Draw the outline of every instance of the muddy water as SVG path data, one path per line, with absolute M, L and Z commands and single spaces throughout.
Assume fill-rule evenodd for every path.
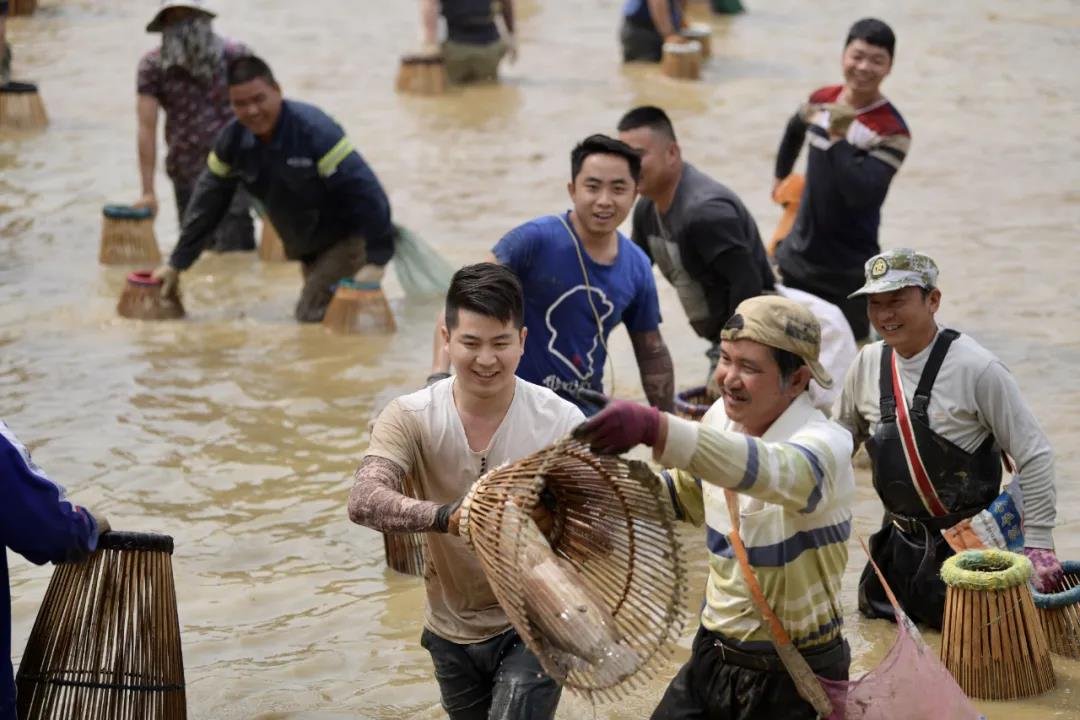
M 53 122 L 46 134 L 0 138 L 0 414 L 31 446 L 39 462 L 117 527 L 173 534 L 190 708 L 193 718 L 440 718 L 430 663 L 418 643 L 422 586 L 385 570 L 379 535 L 348 524 L 343 510 L 351 471 L 364 451 L 371 414 L 390 398 L 414 388 L 426 374 L 431 305 L 405 304 L 394 281 L 387 284 L 401 329 L 386 342 L 333 337 L 288 319 L 300 283 L 295 267 L 261 265 L 255 257 L 206 257 L 184 278 L 189 320 L 158 325 L 123 322 L 113 315 L 124 272 L 96 265 L 100 206 L 137 195 L 133 104 L 135 64 L 154 39 L 141 32 L 153 2 L 44 0 L 37 17 L 10 22 L 18 76 L 39 81 Z M 750 15 L 714 22 L 714 58 L 696 85 L 663 80 L 653 68 L 621 68 L 616 47 L 618 1 L 521 3 L 522 56 L 500 87 L 472 89 L 434 100 L 398 97 L 392 90 L 397 55 L 415 45 L 413 2 L 229 0 L 218 27 L 267 55 L 289 95 L 318 103 L 341 121 L 389 189 L 397 216 L 458 262 L 481 258 L 504 230 L 534 215 L 565 209 L 568 148 L 587 133 L 610 130 L 622 111 L 637 103 L 660 103 L 672 113 L 686 157 L 739 191 L 769 235 L 780 214 L 768 199 L 774 153 L 783 124 L 805 92 L 837 79 L 841 34 L 860 12 L 881 12 L 900 36 L 896 69 L 886 87 L 914 129 L 914 146 L 885 206 L 884 245 L 915 245 L 933 254 L 941 264 L 945 319 L 995 350 L 1012 368 L 1056 447 L 1059 473 L 1059 548 L 1063 557 L 1080 558 L 1080 509 L 1076 366 L 1080 359 L 1076 278 L 1080 221 L 1077 52 L 1080 29 L 1075 3 L 872 2 L 855 9 L 839 0 L 750 2 Z M 980 705 L 991 718 L 1066 718 L 1080 714 L 1080 663 L 1059 662 L 1059 689 L 1029 702 Z M 670 289 L 661 281 L 665 326 L 681 385 L 693 384 L 705 370 L 704 344 L 692 334 Z M 853 590 L 862 558 L 854 546 L 846 584 L 847 630 L 860 670 L 884 654 L 892 636 L 891 626 L 858 618 Z M 14 651 L 18 661 L 49 574 L 13 557 Z M 645 718 L 676 666 L 622 703 L 594 711 L 597 718 Z M 642 397 L 626 339 L 620 330 L 613 343 L 616 394 Z M 176 240 L 168 180 L 160 175 L 157 233 L 164 248 Z M 869 535 L 881 513 L 863 472 L 857 511 L 858 532 Z M 701 537 L 688 530 L 695 566 L 693 607 L 703 583 Z M 592 708 L 568 696 L 559 718 L 593 717 Z

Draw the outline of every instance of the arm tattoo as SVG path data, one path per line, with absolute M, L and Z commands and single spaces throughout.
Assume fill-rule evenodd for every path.
M 671 355 L 659 331 L 629 334 L 631 339 L 640 373 L 643 388 L 649 403 L 663 411 L 669 412 L 673 410 L 674 402 L 674 375 Z
M 434 528 L 436 514 L 440 504 L 412 498 L 402 493 L 406 472 L 394 462 L 377 456 L 365 456 L 355 473 L 355 482 L 350 494 L 348 504 L 349 517 L 353 522 L 381 532 L 427 532 Z

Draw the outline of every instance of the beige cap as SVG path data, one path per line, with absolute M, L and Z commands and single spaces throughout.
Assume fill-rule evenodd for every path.
M 146 28 L 147 32 L 160 32 L 163 28 L 163 16 L 166 11 L 173 8 L 185 8 L 199 12 L 212 18 L 216 17 L 216 13 L 209 8 L 208 3 L 203 0 L 162 0 L 158 9 L 155 15 Z
M 762 295 L 745 300 L 738 305 L 734 314 L 727 322 L 721 332 L 721 340 L 752 340 L 767 346 L 791 352 L 804 360 L 809 368 L 814 379 L 824 388 L 832 388 L 833 380 L 818 360 L 821 346 L 821 329 L 817 318 L 803 305 L 793 300 L 775 295 Z

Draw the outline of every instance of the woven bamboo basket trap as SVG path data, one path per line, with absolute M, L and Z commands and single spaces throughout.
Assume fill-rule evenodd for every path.
M 172 538 L 164 535 L 116 532 L 101 535 L 97 550 L 86 562 L 57 565 L 28 641 L 17 675 L 18 717 L 22 720 L 183 720 L 187 716 L 183 663 L 174 582 L 171 564 Z
M 1045 633 L 1036 613 L 1028 583 L 1032 573 L 1031 562 L 1022 555 L 999 550 L 969 550 L 951 557 L 942 565 L 941 576 L 947 587 L 940 657 L 965 693 L 972 697 L 995 700 L 1006 700 L 1034 696 L 1053 689 L 1056 684 Z
M 392 333 L 397 329 L 393 314 L 379 283 L 375 282 L 359 282 L 352 279 L 346 279 L 338 282 L 333 297 L 324 316 L 322 323 L 326 328 L 337 334 L 383 334 Z
M 423 533 L 383 533 L 385 558 L 388 567 L 400 573 L 416 576 L 424 577 L 426 566 L 426 541 Z M 417 495 L 409 477 L 406 476 L 402 493 L 416 499 Z
M 161 259 L 154 231 L 154 219 L 152 211 L 148 208 L 139 208 L 121 205 L 105 205 L 102 211 L 103 219 L 98 261 L 103 264 L 137 264 L 156 265 Z
M 1033 600 L 1042 626 L 1047 638 L 1051 652 L 1075 659 L 1080 659 L 1080 561 L 1066 561 L 1062 563 L 1064 574 L 1062 583 L 1056 592 L 1048 593 L 1033 592 Z
M 31 83 L 11 81 L 0 85 L 0 128 L 9 128 L 17 130 L 37 130 L 48 126 L 48 117 L 36 84 Z
M 522 460 L 487 473 L 474 484 L 462 503 L 460 533 L 476 552 L 497 600 L 528 647 L 537 655 L 545 671 L 563 685 L 595 701 L 612 701 L 654 674 L 658 666 L 667 659 L 684 626 L 685 569 L 671 511 L 648 467 L 612 456 L 596 456 L 583 444 L 569 437 Z M 532 516 L 541 504 L 548 509 L 549 523 L 535 523 Z
M 162 293 L 163 282 L 152 277 L 152 271 L 138 271 L 129 274 L 117 305 L 117 314 L 125 318 L 145 320 L 166 320 L 184 317 L 185 311 L 178 290 L 168 296 Z

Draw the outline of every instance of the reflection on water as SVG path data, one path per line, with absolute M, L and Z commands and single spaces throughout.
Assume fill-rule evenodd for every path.
M 432 304 L 405 304 L 393 279 L 388 286 L 400 331 L 388 339 L 339 338 L 290 321 L 300 282 L 295 264 L 265 265 L 252 256 L 204 257 L 185 279 L 186 322 L 141 325 L 114 317 L 124 272 L 96 265 L 101 204 L 135 198 L 134 73 L 138 57 L 155 39 L 141 33 L 150 11 L 120 0 L 46 2 L 36 18 L 10 21 L 19 75 L 39 82 L 53 123 L 44 135 L 0 136 L 0 413 L 79 501 L 105 512 L 117 527 L 172 533 L 192 718 L 441 718 L 429 660 L 418 644 L 422 583 L 385 570 L 379 535 L 347 523 L 344 500 L 374 412 L 391 398 L 416 387 L 427 374 Z M 781 214 L 769 201 L 773 157 L 783 124 L 806 92 L 836 79 L 843 32 L 859 12 L 880 12 L 899 34 L 897 65 L 886 87 L 913 128 L 914 146 L 884 208 L 883 244 L 920 246 L 942 266 L 944 318 L 996 351 L 1014 371 L 1059 454 L 1059 551 L 1080 559 L 1080 505 L 1076 368 L 1080 360 L 1074 269 L 1080 267 L 1077 116 L 1080 82 L 1072 70 L 1080 34 L 1074 2 L 1051 0 L 1034 5 L 918 1 L 852 8 L 839 0 L 751 2 L 748 15 L 714 20 L 713 58 L 699 84 L 669 81 L 650 68 L 620 66 L 617 43 L 618 1 L 521 3 L 522 56 L 502 86 L 455 91 L 439 99 L 398 97 L 392 90 L 397 57 L 418 38 L 412 3 L 330 0 L 307 4 L 270 0 L 233 0 L 220 6 L 219 30 L 248 42 L 270 60 L 289 95 L 321 105 L 342 122 L 389 190 L 396 216 L 457 262 L 480 259 L 505 230 L 535 215 L 565 209 L 569 148 L 581 136 L 612 129 L 623 110 L 648 101 L 670 109 L 686 158 L 740 192 L 767 236 Z M 1080 662 L 1057 661 L 1060 688 L 1044 697 L 1017 703 L 980 703 L 990 718 L 1074 718 L 1080 703 Z M 893 627 L 857 616 L 854 590 L 863 557 L 854 544 L 846 583 L 847 633 L 860 671 L 885 654 Z M 660 281 L 664 328 L 683 386 L 705 373 L 704 343 L 691 333 L 672 290 Z M 12 583 L 16 662 L 50 573 L 14 559 Z M 675 663 L 624 703 L 595 710 L 602 719 L 647 717 Z M 618 332 L 612 342 L 617 395 L 642 397 L 626 334 Z M 879 524 L 880 507 L 863 472 L 856 510 L 858 532 L 868 536 Z M 689 528 L 684 538 L 695 554 L 691 606 L 699 607 L 705 574 L 701 535 Z M 155 226 L 164 247 L 178 234 L 163 175 L 156 186 L 165 207 Z M 568 695 L 559 718 L 592 717 L 592 708 Z

